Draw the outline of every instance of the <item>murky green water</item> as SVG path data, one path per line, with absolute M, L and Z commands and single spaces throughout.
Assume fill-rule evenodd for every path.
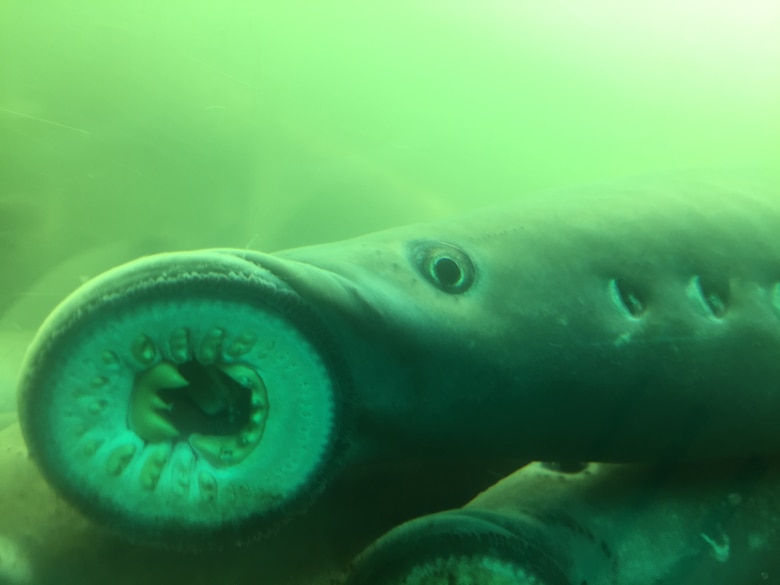
M 195 559 L 131 548 L 106 536 L 54 499 L 25 458 L 15 425 L 13 386 L 25 345 L 48 311 L 75 287 L 108 267 L 153 252 L 218 246 L 274 250 L 339 239 L 511 200 L 536 191 L 626 175 L 678 169 L 777 167 L 780 160 L 780 9 L 768 2 L 654 2 L 564 1 L 539 3 L 406 1 L 380 2 L 123 2 L 6 0 L 0 4 L 0 429 L 0 574 L 23 576 L 26 572 L 61 576 L 57 583 L 125 582 L 212 583 L 279 582 L 322 578 L 335 555 L 326 526 L 355 511 L 343 500 L 318 513 L 319 523 L 285 534 L 278 544 L 252 552 L 259 561 L 236 549 Z M 393 482 L 364 506 L 389 506 L 387 514 L 341 547 L 360 547 L 360 535 L 404 519 L 393 511 Z M 432 478 L 415 509 L 429 510 L 440 480 Z M 312 571 L 304 577 L 286 569 L 298 562 Z M 461 493 L 442 498 L 439 506 L 457 506 Z

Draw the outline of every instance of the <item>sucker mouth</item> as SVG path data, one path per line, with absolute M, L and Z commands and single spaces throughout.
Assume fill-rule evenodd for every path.
M 272 530 L 307 506 L 322 490 L 336 467 L 343 444 L 342 423 L 350 384 L 325 327 L 312 308 L 258 267 L 224 253 L 206 251 L 165 255 L 143 259 L 116 269 L 79 290 L 50 316 L 29 352 L 20 387 L 20 421 L 31 454 L 52 485 L 86 514 L 116 529 L 129 540 L 166 547 L 199 548 L 247 538 Z

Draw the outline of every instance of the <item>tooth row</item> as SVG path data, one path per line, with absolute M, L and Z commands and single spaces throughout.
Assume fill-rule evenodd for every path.
M 189 493 L 192 473 L 195 462 L 194 454 L 185 446 L 179 450 L 178 456 L 173 464 L 172 487 L 174 494 L 178 496 L 184 496 Z
M 130 397 L 128 420 L 131 430 L 148 442 L 156 442 L 170 440 L 179 436 L 179 432 L 166 418 L 162 413 L 171 409 L 169 405 L 158 396 L 158 390 L 162 388 L 174 388 L 186 386 L 188 382 L 173 365 L 167 362 L 162 362 L 142 373 L 135 381 Z
M 236 435 L 230 436 L 210 436 L 199 434 L 192 434 L 189 440 L 191 448 L 215 467 L 222 467 L 238 463 L 248 456 L 261 439 L 264 428 L 264 420 L 257 423 L 250 423 L 254 428 L 250 430 L 245 430 Z
M 217 493 L 217 483 L 215 478 L 210 474 L 202 470 L 198 475 L 198 485 L 201 497 L 205 502 L 210 503 L 216 501 Z
M 198 349 L 197 358 L 203 365 L 209 365 L 219 362 L 223 355 L 235 360 L 251 351 L 257 340 L 256 334 L 245 332 L 239 334 L 225 349 L 225 332 L 223 328 L 215 327 L 206 333 Z M 170 344 L 172 356 L 177 363 L 182 363 L 191 358 L 189 333 L 186 328 L 178 328 L 172 332 Z
M 224 328 L 216 327 L 208 331 L 201 342 L 197 356 L 198 360 L 205 365 L 213 364 L 219 361 L 223 354 L 231 359 L 235 359 L 249 353 L 255 345 L 257 340 L 257 335 L 249 332 L 240 333 L 227 347 L 223 348 L 225 333 Z M 177 327 L 171 331 L 169 338 L 169 347 L 171 359 L 178 364 L 184 363 L 193 357 L 191 346 L 190 331 L 185 327 Z M 131 353 L 138 364 L 145 367 L 153 364 L 159 358 L 159 351 L 152 339 L 148 335 L 141 334 L 136 337 L 131 346 Z M 110 351 L 105 351 L 101 357 L 103 364 L 110 369 L 118 369 L 119 361 L 115 353 Z M 270 351 L 270 346 L 265 352 Z
M 105 386 L 109 381 L 107 377 L 103 376 L 95 376 L 91 381 L 92 388 L 98 389 Z
M 151 444 L 141 447 L 131 442 L 122 443 L 106 449 L 106 439 L 93 436 L 80 441 L 77 453 L 90 460 L 96 456 L 101 458 L 104 471 L 109 477 L 118 477 L 124 474 L 134 459 L 139 456 L 143 458 L 134 480 L 141 489 L 148 492 L 156 491 L 167 466 L 169 469 L 166 484 L 173 494 L 180 497 L 186 497 L 192 490 L 193 481 L 197 484 L 196 497 L 207 503 L 215 503 L 217 496 L 217 481 L 213 475 L 203 470 L 197 471 L 197 459 L 190 447 L 181 443 L 176 450 L 170 442 Z M 82 438 L 90 430 L 85 425 L 76 435 Z M 100 452 L 107 452 L 107 456 L 101 457 Z
M 137 480 L 141 488 L 146 491 L 152 491 L 157 488 L 161 477 L 167 465 L 172 465 L 170 489 L 176 496 L 186 496 L 190 491 L 192 480 L 197 479 L 200 498 L 207 502 L 215 502 L 217 494 L 217 480 L 209 473 L 202 470 L 196 473 L 196 458 L 188 447 L 180 448 L 174 455 L 173 447 L 168 443 L 145 447 L 141 452 L 147 456 L 141 465 Z M 139 451 L 136 445 L 128 442 L 113 447 L 105 460 L 105 470 L 108 476 L 117 477 L 123 474 Z M 81 443 L 80 450 L 83 455 L 90 458 L 96 455 L 106 442 L 101 438 L 90 438 Z
M 161 443 L 150 447 L 151 452 L 142 465 L 139 477 L 139 482 L 143 490 L 151 491 L 155 489 L 165 466 L 169 458 L 172 451 L 172 446 L 168 443 Z
M 205 470 L 197 471 L 196 454 L 217 467 L 234 464 L 244 459 L 260 441 L 264 430 L 268 407 L 267 393 L 263 382 L 252 368 L 236 363 L 218 366 L 238 383 L 251 391 L 251 414 L 247 425 L 237 434 L 230 437 L 190 436 L 190 444 L 174 456 L 173 435 L 178 433 L 161 414 L 167 406 L 152 389 L 160 383 L 176 383 L 182 380 L 168 380 L 174 365 L 160 361 L 162 354 L 150 335 L 139 334 L 130 345 L 131 356 L 140 367 L 150 368 L 141 374 L 135 385 L 143 390 L 134 398 L 144 404 L 137 405 L 152 416 L 150 424 L 159 436 L 151 440 L 146 436 L 147 446 L 142 448 L 130 442 L 110 447 L 103 463 L 106 475 L 120 477 L 137 457 L 143 457 L 135 479 L 144 491 L 155 491 L 167 466 L 171 465 L 166 481 L 175 495 L 184 496 L 190 492 L 195 481 L 200 499 L 207 503 L 215 502 L 218 494 L 217 479 Z M 219 364 L 223 357 L 234 360 L 251 352 L 256 347 L 257 335 L 245 331 L 230 341 L 226 341 L 224 328 L 214 327 L 205 333 L 194 356 L 190 332 L 186 327 L 178 327 L 171 331 L 168 341 L 171 361 L 178 365 L 196 357 L 204 365 Z M 86 399 L 83 406 L 90 415 L 98 415 L 105 412 L 110 403 L 106 398 L 90 399 L 92 392 L 104 389 L 112 381 L 108 376 L 97 374 L 85 386 L 76 388 L 72 392 L 74 398 Z M 104 448 L 105 440 L 86 435 L 93 425 L 82 423 L 76 435 L 87 438 L 80 441 L 78 449 L 83 456 L 91 458 Z M 98 364 L 104 372 L 114 372 L 120 368 L 120 359 L 114 351 L 106 350 L 100 354 Z M 268 354 L 275 345 L 270 340 L 262 350 Z M 152 380 L 161 377 L 167 380 Z
M 238 434 L 230 436 L 210 436 L 199 434 L 191 435 L 189 441 L 193 450 L 210 463 L 216 467 L 221 467 L 238 463 L 247 457 L 259 443 L 263 434 L 268 414 L 267 390 L 260 376 L 252 369 L 242 364 L 228 364 L 219 368 L 240 385 L 250 390 L 251 394 L 251 412 L 249 421 Z

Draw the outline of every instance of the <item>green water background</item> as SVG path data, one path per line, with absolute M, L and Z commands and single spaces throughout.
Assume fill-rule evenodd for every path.
M 768 1 L 457 1 L 199 1 L 0 0 L 0 430 L 13 420 L 15 378 L 27 341 L 49 309 L 86 279 L 118 263 L 155 251 L 231 245 L 269 250 L 340 239 L 400 224 L 424 221 L 545 190 L 591 181 L 680 168 L 718 169 L 758 165 L 780 168 L 780 6 Z M 26 458 L 20 439 L 8 425 L 0 463 L 0 564 L 23 558 L 58 575 L 58 582 L 145 581 L 163 563 L 170 582 L 205 583 L 217 572 L 252 573 L 258 551 L 187 560 L 128 548 L 93 533 L 59 507 Z M 292 567 L 298 562 L 298 549 L 283 543 L 265 556 Z M 329 540 L 310 534 L 313 555 Z
M 301 1 L 40 1 L 2 0 L 0 10 L 0 312 L 20 302 L 40 305 L 14 315 L 16 327 L 34 327 L 50 305 L 94 272 L 146 252 L 210 246 L 237 246 L 269 250 L 339 239 L 403 223 L 423 221 L 548 188 L 664 169 L 776 163 L 780 158 L 780 7 L 769 2 L 585 2 Z

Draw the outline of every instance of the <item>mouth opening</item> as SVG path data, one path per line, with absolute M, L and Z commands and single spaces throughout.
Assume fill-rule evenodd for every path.
M 167 406 L 167 417 L 171 424 L 178 430 L 180 435 L 202 434 L 220 436 L 235 435 L 248 426 L 250 422 L 253 393 L 247 381 L 241 383 L 219 367 L 204 365 L 193 359 L 181 365 L 177 370 L 186 381 L 188 385 L 178 388 L 162 388 L 158 394 Z M 259 377 L 252 372 L 253 376 L 259 381 Z M 249 372 L 249 368 L 242 366 Z
M 186 440 L 197 454 L 215 466 L 226 466 L 239 464 L 260 444 L 269 410 L 267 390 L 260 376 L 250 366 L 240 363 L 204 364 L 193 358 L 179 365 L 164 361 L 136 376 L 129 402 L 128 415 L 128 427 L 148 443 L 179 439 Z

